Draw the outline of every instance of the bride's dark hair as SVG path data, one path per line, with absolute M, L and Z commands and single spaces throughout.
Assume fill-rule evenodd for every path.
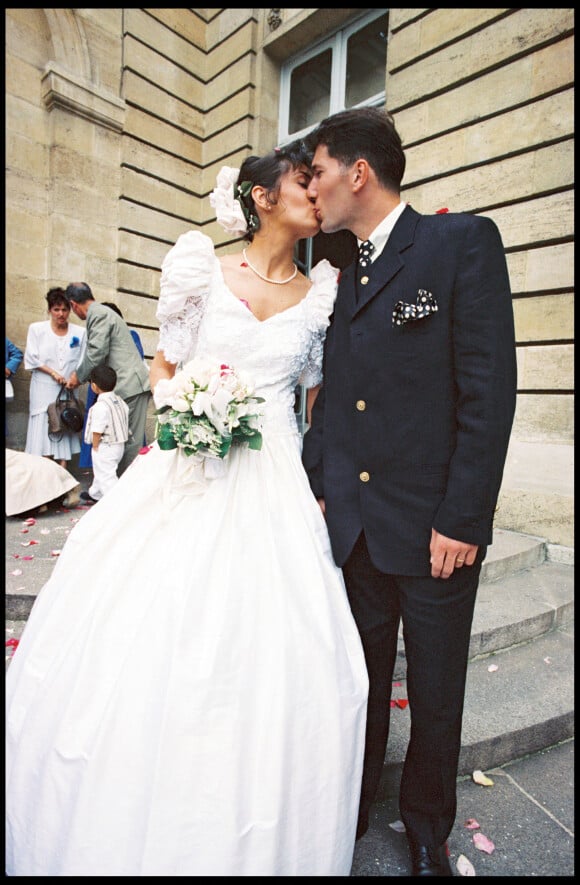
M 248 225 L 248 231 L 244 238 L 251 242 L 255 233 L 260 227 L 260 223 L 251 191 L 254 186 L 258 185 L 264 188 L 271 203 L 276 204 L 279 193 L 281 176 L 291 169 L 296 169 L 302 166 L 310 168 L 312 155 L 303 140 L 297 140 L 285 145 L 274 149 L 262 157 L 253 155 L 246 158 L 241 166 L 235 189 L 235 193 L 239 201 Z

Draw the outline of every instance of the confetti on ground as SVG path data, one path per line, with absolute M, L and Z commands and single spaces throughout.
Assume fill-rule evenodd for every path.
M 460 876 L 475 876 L 476 874 L 473 866 L 471 862 L 462 854 L 458 858 L 456 863 L 456 867 L 458 871 Z
M 478 784 L 484 786 L 490 786 L 494 785 L 494 781 L 486 776 L 481 770 L 475 770 L 472 775 L 473 781 Z
M 10 574 L 14 576 L 19 576 L 23 574 L 22 570 L 20 569 L 16 569 L 10 572 Z
M 495 849 L 494 843 L 487 837 L 482 833 L 475 833 L 473 836 L 473 840 L 474 844 L 478 850 L 482 851 L 488 854 L 492 854 Z
M 498 665 L 494 664 L 490 664 L 488 668 L 488 672 L 495 672 L 499 669 Z
M 26 547 L 27 547 L 39 544 L 39 542 L 35 540 L 30 540 L 25 542 L 21 542 L 21 546 Z
M 464 826 L 468 829 L 479 829 L 480 827 L 479 823 L 473 818 L 469 818 L 464 822 Z
M 403 822 L 399 820 L 395 820 L 397 821 L 392 822 L 388 825 L 396 832 L 403 833 L 407 831 Z

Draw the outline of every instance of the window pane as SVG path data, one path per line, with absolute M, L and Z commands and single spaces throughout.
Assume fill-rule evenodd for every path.
M 386 59 L 388 24 L 388 13 L 371 22 L 348 38 L 346 90 L 345 107 L 351 107 L 380 92 L 385 89 Z
M 289 128 L 290 133 L 299 131 L 315 124 L 329 114 L 331 75 L 332 51 L 328 49 L 295 68 L 291 76 L 290 97 Z

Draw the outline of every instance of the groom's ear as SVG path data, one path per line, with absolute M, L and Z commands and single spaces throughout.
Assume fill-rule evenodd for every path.
M 353 188 L 353 192 L 358 192 L 368 182 L 370 169 L 368 161 L 363 158 L 359 158 L 351 167 L 350 171 L 351 177 L 351 183 Z

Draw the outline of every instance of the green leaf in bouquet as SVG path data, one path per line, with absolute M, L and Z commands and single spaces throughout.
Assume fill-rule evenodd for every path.
M 177 448 L 177 442 L 169 424 L 158 424 L 156 426 L 156 438 L 160 449 L 165 450 L 171 450 Z

